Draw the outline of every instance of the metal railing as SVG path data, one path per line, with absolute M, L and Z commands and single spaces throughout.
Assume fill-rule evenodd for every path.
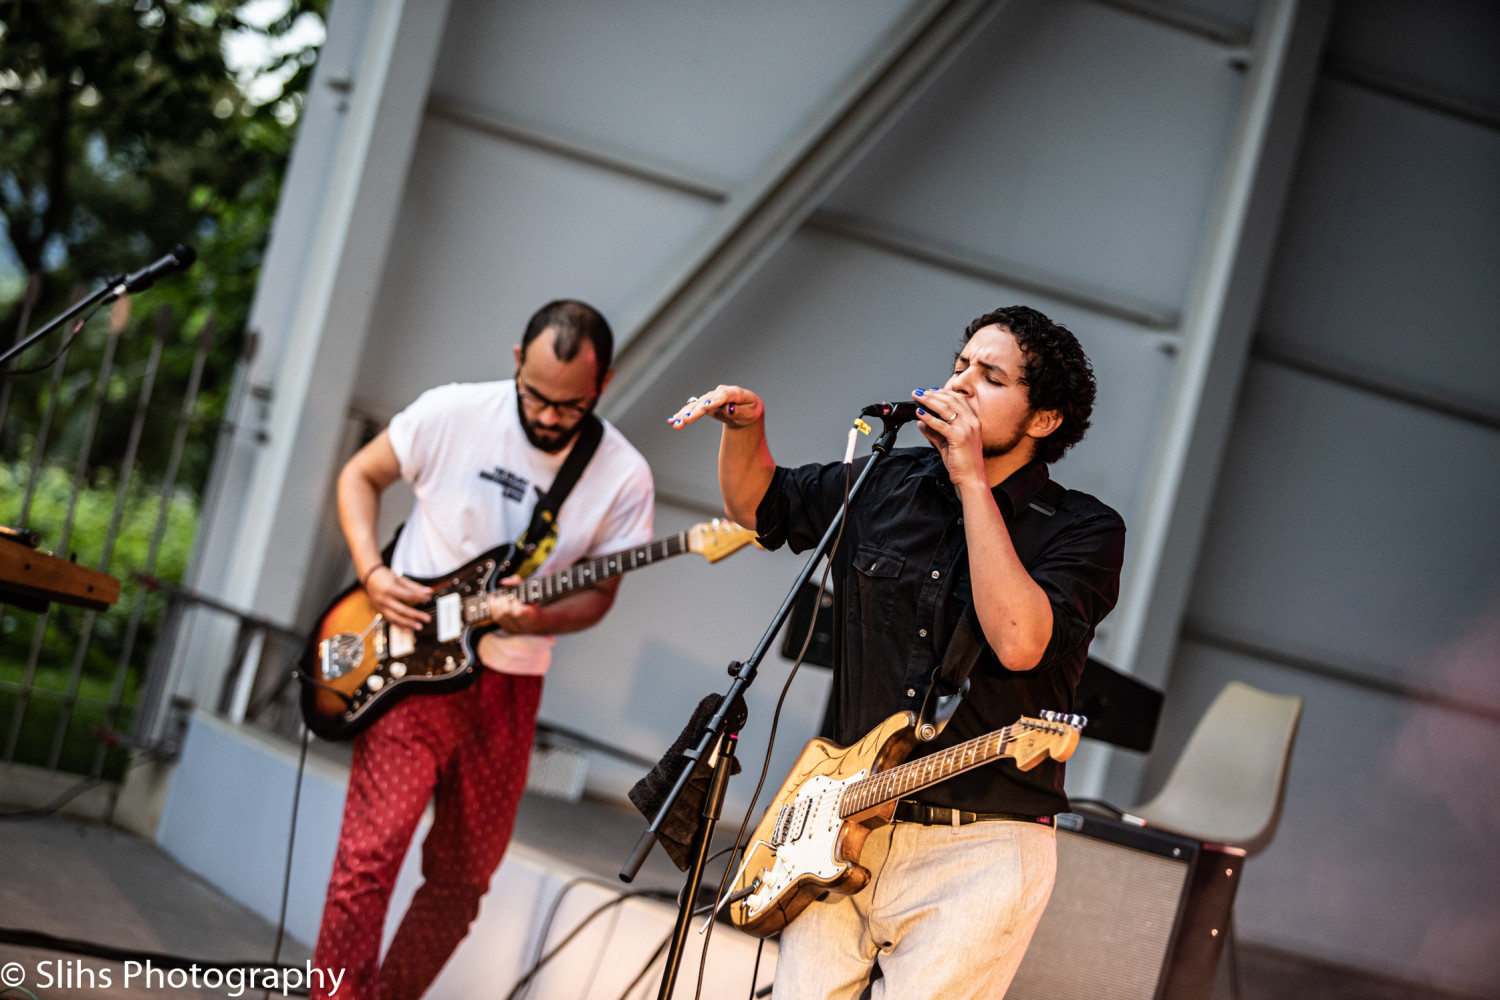
M 192 337 L 175 343 L 172 311 L 165 308 L 133 324 L 126 309 L 118 310 L 104 330 L 92 326 L 62 348 L 48 375 L 40 414 L 17 407 L 19 379 L 26 377 L 13 366 L 0 381 L 0 443 L 11 442 L 0 458 L 5 495 L 0 495 L 0 522 L 31 529 L 42 538 L 41 547 L 66 557 L 82 545 L 77 561 L 122 579 L 120 603 L 104 612 L 55 607 L 33 612 L 0 604 L 0 731 L 0 760 L 109 778 L 123 765 L 123 750 L 111 760 L 111 743 L 100 735 L 139 729 L 135 715 L 144 687 L 145 648 L 163 621 L 163 608 L 141 580 L 159 575 L 165 546 L 190 550 L 196 519 L 183 517 L 182 508 L 205 484 L 180 482 L 184 455 L 194 434 L 219 436 L 221 420 L 199 414 L 199 397 L 217 330 L 213 318 L 201 322 Z M 190 350 L 189 372 L 163 370 L 170 345 L 179 364 Z M 140 462 L 144 446 L 157 458 L 148 472 Z M 83 541 L 79 529 L 83 519 L 91 525 Z M 159 635 L 154 656 L 163 656 Z

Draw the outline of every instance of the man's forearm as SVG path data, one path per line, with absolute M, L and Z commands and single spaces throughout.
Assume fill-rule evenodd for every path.
M 337 498 L 340 525 L 349 548 L 358 579 L 364 580 L 371 569 L 380 565 L 382 560 L 376 530 L 379 512 L 380 490 L 357 470 L 346 466 L 337 481 Z
M 756 511 L 774 476 L 775 466 L 764 433 L 763 417 L 741 428 L 726 424 L 722 430 L 718 466 L 719 483 L 726 513 L 732 520 L 747 528 L 755 528 Z
M 589 628 L 601 620 L 613 605 L 615 587 L 596 587 L 575 593 L 538 607 L 537 632 L 541 634 L 561 634 L 580 631 Z
M 1053 624 L 1052 607 L 1043 589 L 1029 576 L 1017 555 L 1002 516 L 989 490 L 981 482 L 961 491 L 974 605 L 986 640 L 1008 670 L 1029 670 L 1040 662 L 1050 640 Z

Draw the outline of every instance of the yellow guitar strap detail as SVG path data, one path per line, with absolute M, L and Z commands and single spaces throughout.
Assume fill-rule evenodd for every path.
M 556 545 L 556 527 L 550 512 L 543 512 L 542 516 L 546 521 L 547 529 L 532 551 L 514 571 L 518 575 L 525 577 L 529 576 L 537 570 L 550 556 Z M 521 545 L 528 544 L 523 537 Z

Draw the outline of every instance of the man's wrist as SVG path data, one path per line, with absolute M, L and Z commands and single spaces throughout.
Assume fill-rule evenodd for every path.
M 358 577 L 359 585 L 363 588 L 367 588 L 369 580 L 377 571 L 389 568 L 382 562 L 377 562 Z

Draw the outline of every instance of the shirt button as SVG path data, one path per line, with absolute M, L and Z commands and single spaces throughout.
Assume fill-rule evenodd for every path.
M 936 570 L 931 572 L 931 578 L 935 580 L 940 578 L 940 572 Z
M 957 520 L 957 524 L 961 525 L 965 522 L 962 516 L 959 516 Z
M 920 629 L 919 632 L 919 637 L 926 637 L 928 633 L 926 629 Z
M 915 697 L 916 691 L 912 688 L 908 688 L 906 693 L 908 697 Z

